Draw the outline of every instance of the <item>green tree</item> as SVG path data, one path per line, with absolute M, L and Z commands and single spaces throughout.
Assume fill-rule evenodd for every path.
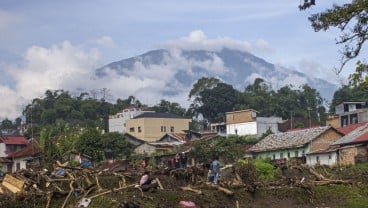
M 82 133 L 79 139 L 76 144 L 76 148 L 80 153 L 85 154 L 89 156 L 94 160 L 102 160 L 104 155 L 103 149 L 102 136 L 100 132 L 98 130 L 94 129 L 87 129 L 86 131 Z
M 102 148 L 104 152 L 105 156 L 105 158 L 109 158 L 114 159 L 120 157 L 120 158 L 124 157 L 128 157 L 132 154 L 133 150 L 133 145 L 129 142 L 128 142 L 124 136 L 117 132 L 110 132 L 112 133 L 107 133 L 102 135 Z
M 252 108 L 260 112 L 260 116 L 273 116 L 274 114 L 274 106 L 273 108 L 274 101 L 273 97 L 274 93 L 270 86 L 266 84 L 264 80 L 260 78 L 256 78 L 253 84 L 247 86 L 241 96 L 242 96 L 241 105 L 243 105 L 242 109 Z
M 1 122 L 1 124 L 0 129 L 7 130 L 14 129 L 14 126 L 12 121 L 7 118 L 5 119 Z
M 197 107 L 198 108 L 193 110 L 198 114 L 202 114 L 204 118 L 211 122 L 221 122 L 225 121 L 225 112 L 233 111 L 236 104 L 239 98 L 239 92 L 230 85 L 224 83 L 220 83 L 212 89 L 206 89 L 199 93 L 198 100 L 202 105 Z
M 171 102 L 165 100 L 161 100 L 160 103 L 152 107 L 155 112 L 168 113 L 172 113 L 181 116 L 186 116 L 186 112 L 185 108 L 181 107 L 180 104 L 179 104 L 175 102 L 171 103 Z

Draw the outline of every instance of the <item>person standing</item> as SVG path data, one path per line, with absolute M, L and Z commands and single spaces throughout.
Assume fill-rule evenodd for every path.
M 177 153 L 174 158 L 174 167 L 176 168 L 180 168 L 180 157 L 179 153 Z
M 220 169 L 222 166 L 220 162 L 219 161 L 219 157 L 217 156 L 215 156 L 214 159 L 211 164 L 211 169 L 212 173 L 214 176 L 213 182 L 216 186 L 218 183 L 218 182 L 220 175 Z
M 187 157 L 185 153 L 186 152 L 182 152 L 180 156 L 180 168 L 186 168 L 187 166 Z

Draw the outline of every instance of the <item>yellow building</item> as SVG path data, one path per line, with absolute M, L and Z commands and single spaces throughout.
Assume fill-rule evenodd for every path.
M 186 130 L 189 130 L 189 124 L 191 121 L 191 119 L 183 118 L 177 115 L 168 113 L 162 113 L 148 112 L 140 115 L 132 119 L 126 120 L 125 131 L 133 136 L 145 141 L 149 142 L 153 142 L 158 140 L 167 133 L 182 133 Z

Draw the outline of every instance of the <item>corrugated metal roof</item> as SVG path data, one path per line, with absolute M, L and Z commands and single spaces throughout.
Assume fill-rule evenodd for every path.
M 29 143 L 27 139 L 21 136 L 3 136 L 1 140 L 0 138 L 0 142 L 4 142 L 3 143 L 11 145 L 11 144 L 18 145 L 27 144 Z
M 296 147 L 300 147 L 305 145 L 311 141 L 315 139 L 320 135 L 325 132 L 332 127 L 328 126 L 323 126 L 325 127 L 320 127 L 300 130 L 288 132 L 272 134 L 267 136 L 267 137 L 262 140 L 249 149 L 249 151 L 254 152 L 261 152 L 273 150 L 283 149 L 287 149 Z
M 332 144 L 338 145 L 351 143 L 368 142 L 368 123 L 367 123 L 364 125 L 356 128 L 352 131 L 338 140 L 334 143 Z
M 359 123 L 345 126 L 340 128 L 337 128 L 337 130 L 345 135 L 346 135 L 357 128 L 364 125 L 368 123 L 368 122 L 362 122 L 364 123 Z

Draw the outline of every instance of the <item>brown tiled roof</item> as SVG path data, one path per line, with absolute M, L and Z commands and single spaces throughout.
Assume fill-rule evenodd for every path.
M 285 149 L 293 148 L 297 147 L 301 147 L 320 136 L 321 134 L 325 132 L 331 128 L 333 129 L 335 128 L 328 126 L 324 126 L 326 127 L 320 127 L 300 130 L 287 132 L 268 135 L 268 136 L 259 142 L 249 149 L 250 152 L 263 152 L 272 150 Z

